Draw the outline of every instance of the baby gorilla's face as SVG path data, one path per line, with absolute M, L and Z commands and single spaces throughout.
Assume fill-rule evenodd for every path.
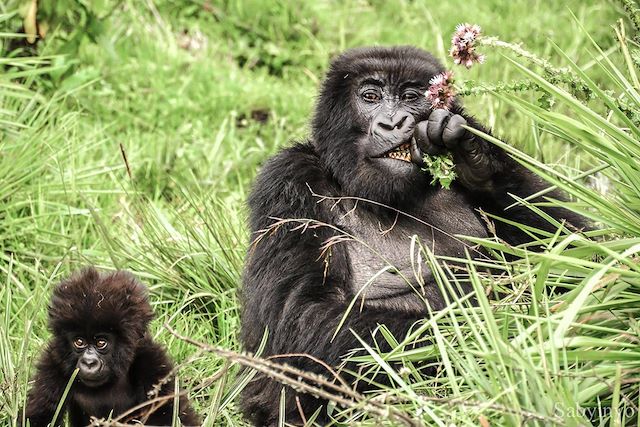
M 86 387 L 98 387 L 108 382 L 112 376 L 112 357 L 115 346 L 115 338 L 113 334 L 99 332 L 94 334 L 88 333 L 84 333 L 80 334 L 76 333 L 69 335 L 69 341 L 76 359 L 75 367 L 78 369 L 78 378 Z

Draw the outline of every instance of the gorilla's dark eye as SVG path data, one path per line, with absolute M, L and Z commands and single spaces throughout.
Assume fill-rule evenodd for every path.
M 362 97 L 365 101 L 370 102 L 377 102 L 381 99 L 380 95 L 377 91 L 373 90 L 368 90 L 362 93 Z
M 103 350 L 108 346 L 108 342 L 106 339 L 102 338 L 101 338 L 96 341 L 96 345 L 97 349 L 102 350 Z
M 418 92 L 411 90 L 412 91 L 407 91 L 402 94 L 402 100 L 404 101 L 411 102 L 417 100 L 419 96 Z
M 73 342 L 74 347 L 77 349 L 84 349 L 87 345 L 86 341 L 81 337 L 76 337 Z

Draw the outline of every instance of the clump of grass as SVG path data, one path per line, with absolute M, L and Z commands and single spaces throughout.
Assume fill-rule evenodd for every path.
M 381 326 L 376 336 L 393 344 L 393 352 L 382 353 L 373 345 L 360 376 L 371 377 L 365 368 L 387 372 L 392 383 L 343 411 L 334 405 L 332 414 L 345 423 L 393 424 L 392 420 L 366 408 L 393 405 L 393 413 L 427 425 L 477 425 L 626 424 L 637 421 L 637 389 L 638 277 L 636 247 L 639 235 L 636 128 L 627 124 L 637 112 L 636 46 L 617 28 L 625 42 L 616 49 L 609 48 L 610 29 L 601 22 L 612 22 L 617 11 L 608 4 L 571 0 L 532 11 L 526 3 L 470 0 L 464 11 L 452 3 L 384 2 L 373 5 L 354 0 L 334 4 L 289 2 L 188 2 L 159 0 L 147 3 L 66 1 L 67 8 L 45 18 L 66 19 L 63 29 L 53 25 L 35 48 L 8 51 L 25 35 L 8 36 L 21 26 L 20 0 L 0 3 L 0 307 L 0 419 L 14 423 L 23 404 L 34 358 L 47 338 L 45 312 L 52 284 L 82 264 L 93 263 L 105 268 L 130 268 L 151 287 L 157 319 L 154 332 L 181 365 L 179 376 L 201 412 L 207 414 L 205 425 L 244 425 L 234 400 L 251 374 L 238 375 L 236 362 L 217 354 L 203 354 L 165 330 L 165 323 L 190 339 L 238 351 L 239 310 L 236 296 L 242 261 L 250 237 L 244 234 L 245 199 L 258 167 L 279 148 L 308 134 L 305 128 L 318 83 L 330 57 L 350 46 L 373 43 L 420 45 L 444 58 L 447 50 L 442 36 L 460 20 L 476 19 L 488 33 L 498 33 L 506 40 L 527 39 L 528 50 L 549 56 L 581 78 L 581 68 L 568 63 L 593 51 L 585 68 L 600 91 L 585 106 L 539 71 L 535 79 L 500 55 L 488 55 L 484 65 L 467 71 L 482 87 L 474 85 L 467 107 L 529 152 L 558 162 L 550 166 L 514 151 L 514 155 L 581 200 L 571 206 L 599 222 L 604 231 L 582 234 L 563 229 L 557 235 L 531 233 L 548 250 L 541 254 L 489 240 L 476 242 L 495 255 L 490 276 L 483 261 L 463 260 L 472 274 L 445 267 L 423 247 L 419 253 L 435 270 L 443 288 L 471 282 L 480 304 L 471 306 L 466 299 L 453 299 L 448 309 L 417 325 L 408 337 L 393 337 Z M 522 73 L 520 89 L 540 88 L 558 101 L 542 112 L 527 93 L 499 89 L 516 73 Z M 613 183 L 604 197 L 576 178 L 578 166 L 600 171 Z M 183 31 L 206 38 L 197 54 L 181 46 Z M 563 158 L 556 141 L 576 143 L 588 154 Z M 565 21 L 569 6 L 590 29 L 581 33 Z M 84 29 L 93 15 L 103 19 L 90 38 Z M 267 111 L 267 121 L 241 120 L 254 110 Z M 419 368 L 425 364 L 442 367 L 437 376 L 425 376 Z M 545 35 L 569 47 L 565 57 L 550 44 Z M 569 289 L 563 296 L 549 293 L 554 286 Z M 521 24 L 524 20 L 537 30 L 533 38 Z M 127 174 L 120 147 L 127 153 L 131 175 Z M 600 51 L 590 41 L 590 34 L 607 48 Z M 514 19 L 495 19 L 496 9 Z M 427 346 L 411 348 L 417 339 Z

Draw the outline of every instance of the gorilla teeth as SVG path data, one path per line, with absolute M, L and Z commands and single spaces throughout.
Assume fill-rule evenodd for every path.
M 406 143 L 401 145 L 395 149 L 387 153 L 386 157 L 398 160 L 406 161 L 407 162 L 411 162 L 411 157 L 409 149 L 410 149 L 410 144 Z

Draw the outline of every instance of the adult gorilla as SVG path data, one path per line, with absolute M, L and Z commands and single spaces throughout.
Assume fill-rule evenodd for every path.
M 543 183 L 500 149 L 463 129 L 462 124 L 487 131 L 465 113 L 457 101 L 450 111 L 432 109 L 424 95 L 431 77 L 445 70 L 432 55 L 412 47 L 380 47 L 354 49 L 337 58 L 332 64 L 321 91 L 315 113 L 311 139 L 281 151 L 263 167 L 249 200 L 251 232 L 257 237 L 248 254 L 243 287 L 242 340 L 247 351 L 256 351 L 266 327 L 269 333 L 264 355 L 306 353 L 336 367 L 347 352 L 361 346 L 350 330 L 372 342 L 371 332 L 382 323 L 398 338 L 402 338 L 412 324 L 428 313 L 427 305 L 436 310 L 443 307 L 443 298 L 428 268 L 422 266 L 421 277 L 416 277 L 411 266 L 410 246 L 413 235 L 439 255 L 464 256 L 465 244 L 452 235 L 489 236 L 486 223 L 479 216 L 479 209 L 540 229 L 555 230 L 554 226 L 525 207 L 503 210 L 514 201 L 509 192 L 524 198 L 544 188 Z M 247 387 L 242 398 L 245 413 L 257 426 L 277 423 L 281 385 L 259 374 Z M 447 150 L 453 153 L 458 177 L 449 191 L 429 184 L 432 177 L 420 170 L 421 153 Z M 308 418 L 323 401 L 287 389 L 286 421 L 299 424 L 301 409 Z M 527 235 L 504 223 L 496 223 L 496 235 L 514 245 L 526 241 Z M 289 357 L 284 360 L 296 367 L 328 375 L 325 368 L 305 357 Z M 563 209 L 547 209 L 549 215 L 581 226 L 581 219 Z M 332 341 L 333 336 L 350 303 L 357 293 L 359 300 Z

